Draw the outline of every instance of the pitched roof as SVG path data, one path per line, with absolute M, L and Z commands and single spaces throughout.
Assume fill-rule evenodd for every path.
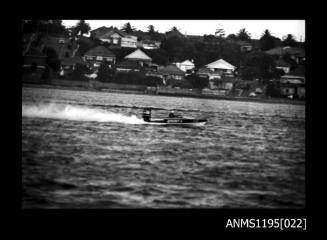
M 179 75 L 185 76 L 184 75 L 186 74 L 175 65 L 171 64 L 167 66 L 162 69 L 161 69 L 157 71 L 163 74 Z
M 134 61 L 128 60 L 121 62 L 117 64 L 116 65 L 117 68 L 132 69 L 140 69 L 142 68 L 139 64 Z
M 186 65 L 190 65 L 194 66 L 194 63 L 189 60 L 186 60 L 184 61 L 180 64 Z
M 236 67 L 234 66 L 222 59 L 220 59 L 216 61 L 206 65 L 207 68 L 213 68 L 222 69 L 235 70 Z
M 95 33 L 95 37 L 98 38 L 106 37 L 110 36 L 115 33 L 117 33 L 122 36 L 125 37 L 127 34 L 124 32 L 120 30 L 115 27 L 107 27 L 103 26 L 103 27 L 98 28 L 91 31 L 93 33 Z
M 126 56 L 125 55 L 125 59 L 136 60 L 146 60 L 150 61 L 153 59 L 147 55 L 142 51 L 139 49 L 136 50 L 130 54 Z
M 296 55 L 300 57 L 305 57 L 305 50 L 303 48 L 291 47 L 277 47 L 266 51 L 264 52 L 270 55 L 283 55 L 285 54 Z
M 85 55 L 97 56 L 110 57 L 115 57 L 115 54 L 114 54 L 105 47 L 103 46 L 98 46 L 94 48 L 85 53 Z

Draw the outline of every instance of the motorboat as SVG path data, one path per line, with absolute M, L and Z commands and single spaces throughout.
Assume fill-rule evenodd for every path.
M 150 124 L 157 125 L 164 125 L 193 126 L 202 126 L 206 124 L 207 123 L 207 119 L 205 119 L 185 118 L 179 115 L 177 115 L 172 112 L 169 114 L 168 118 L 152 118 L 151 113 L 151 109 L 149 108 L 144 108 L 142 116 L 144 121 Z

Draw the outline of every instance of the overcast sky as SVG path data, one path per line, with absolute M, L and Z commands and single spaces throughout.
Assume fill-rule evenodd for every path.
M 233 33 L 237 33 L 240 29 L 245 28 L 251 35 L 252 39 L 259 39 L 265 29 L 268 29 L 272 35 L 281 38 L 287 34 L 291 34 L 295 37 L 297 41 L 305 41 L 305 20 L 85 20 L 89 23 L 92 30 L 99 27 L 104 26 L 108 27 L 113 26 L 120 28 L 127 22 L 130 22 L 132 26 L 139 30 L 146 31 L 149 25 L 153 25 L 155 29 L 162 33 L 163 33 L 169 30 L 175 25 L 183 34 L 194 35 L 214 34 L 217 28 L 223 28 L 225 32 L 226 36 Z M 67 26 L 72 26 L 76 24 L 77 20 L 63 20 L 63 24 Z

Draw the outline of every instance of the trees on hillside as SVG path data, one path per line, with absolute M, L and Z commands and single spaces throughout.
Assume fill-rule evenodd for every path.
M 177 27 L 175 26 L 174 26 L 168 31 L 178 31 Z
M 88 34 L 91 28 L 90 28 L 89 24 L 84 21 L 86 20 L 80 20 L 76 25 L 74 28 L 74 32 L 76 36 L 79 32 L 81 37 L 82 36 L 84 35 L 82 34 Z
M 287 34 L 287 35 L 283 37 L 283 41 L 282 42 L 284 46 L 288 46 L 295 47 L 297 46 L 297 43 L 293 35 L 291 34 Z
M 262 79 L 267 79 L 271 78 L 274 73 L 275 66 L 273 58 L 266 54 L 262 52 L 251 52 L 245 56 L 243 64 L 240 70 L 242 78 L 247 80 Z
M 225 35 L 224 29 L 220 28 L 217 28 L 215 32 L 215 36 L 222 37 L 226 36 Z
M 271 34 L 267 28 L 262 35 L 259 41 L 261 50 L 265 51 L 270 49 L 274 47 L 274 38 Z
M 281 42 L 279 38 L 273 36 L 268 29 L 266 29 L 259 40 L 260 45 L 260 49 L 263 51 L 265 51 L 273 48 L 276 47 L 280 46 L 280 42 Z
M 241 29 L 240 29 L 236 36 L 237 36 L 238 39 L 243 41 L 247 41 L 251 40 L 251 36 L 250 33 L 247 32 L 245 28 Z
M 133 27 L 131 25 L 128 21 L 126 24 L 125 23 L 121 29 L 123 31 L 127 33 L 131 33 L 135 31 L 136 29 Z
M 153 25 L 149 25 L 148 28 L 148 32 L 150 35 L 154 33 L 155 32 L 154 27 Z

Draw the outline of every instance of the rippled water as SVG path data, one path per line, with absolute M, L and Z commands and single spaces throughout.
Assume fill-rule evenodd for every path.
M 215 100 L 127 94 L 50 89 L 22 88 L 22 172 L 23 194 L 22 204 L 24 208 L 118 208 L 125 207 L 176 208 L 204 207 L 217 208 L 284 208 L 305 206 L 305 106 Z M 140 116 L 144 107 L 154 107 L 154 117 L 165 117 L 169 110 L 173 109 L 185 116 L 207 118 L 209 123 L 203 127 L 152 126 L 144 123 Z

